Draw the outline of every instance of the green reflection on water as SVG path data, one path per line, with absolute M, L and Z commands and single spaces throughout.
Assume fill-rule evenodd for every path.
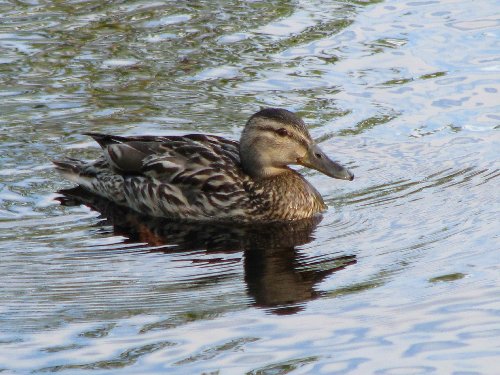
M 459 280 L 465 277 L 466 275 L 467 274 L 459 273 L 450 273 L 452 274 L 448 274 L 434 277 L 429 279 L 429 282 L 434 283 L 443 282 L 447 282 L 452 281 Z
M 397 117 L 397 114 L 393 113 L 394 114 L 379 115 L 373 116 L 369 118 L 363 120 L 357 123 L 353 128 L 347 129 L 343 129 L 338 132 L 338 135 L 343 136 L 357 135 L 365 132 L 376 127 L 387 123 L 391 121 Z
M 317 361 L 321 358 L 317 356 L 310 356 L 307 357 L 290 360 L 284 362 L 276 363 L 254 370 L 247 372 L 247 375 L 282 375 L 287 374 L 304 366 Z
M 71 364 L 49 367 L 38 370 L 40 372 L 55 372 L 71 370 L 102 370 L 119 369 L 136 363 L 139 358 L 143 356 L 157 351 L 167 347 L 174 346 L 174 343 L 166 341 L 162 341 L 133 348 L 122 352 L 115 358 L 107 360 L 81 364 Z

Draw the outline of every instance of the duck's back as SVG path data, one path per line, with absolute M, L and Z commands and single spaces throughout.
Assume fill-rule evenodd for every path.
M 259 204 L 258 200 L 250 202 L 249 190 L 253 181 L 241 170 L 238 142 L 219 137 L 196 134 L 181 136 L 153 137 L 149 136 L 123 137 L 92 133 L 88 133 L 103 147 L 103 156 L 92 162 L 84 162 L 73 158 L 54 162 L 61 173 L 71 180 L 91 191 L 115 202 L 132 208 L 137 211 L 154 216 L 184 219 L 226 219 L 231 218 L 244 221 Z
M 181 136 L 150 136 L 122 137 L 88 132 L 101 145 L 104 155 L 92 162 L 69 159 L 54 162 L 61 173 L 87 190 L 142 213 L 159 217 L 193 220 L 227 220 L 244 221 L 269 220 L 294 220 L 309 217 L 325 208 L 322 198 L 313 187 L 297 173 L 291 170 L 278 178 L 256 181 L 246 174 L 241 167 L 238 142 L 215 136 L 196 134 Z

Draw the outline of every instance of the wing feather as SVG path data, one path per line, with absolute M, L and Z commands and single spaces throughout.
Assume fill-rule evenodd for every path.
M 233 210 L 239 210 L 247 197 L 246 187 L 249 177 L 241 170 L 238 142 L 215 136 L 196 134 L 181 136 L 133 136 L 129 137 L 115 136 L 96 133 L 88 133 L 103 147 L 104 159 L 117 174 L 131 176 L 124 179 L 125 193 L 131 207 L 136 203 L 151 201 L 146 196 L 159 198 L 161 208 L 156 208 L 152 202 L 149 211 L 154 212 L 161 210 L 169 215 L 178 216 L 209 216 L 223 212 L 234 214 Z M 133 185 L 137 178 L 142 179 L 142 183 Z

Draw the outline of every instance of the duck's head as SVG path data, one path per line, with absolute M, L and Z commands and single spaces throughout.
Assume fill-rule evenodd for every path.
M 278 175 L 289 170 L 287 165 L 301 165 L 315 169 L 331 177 L 346 180 L 353 180 L 354 176 L 349 170 L 328 158 L 325 154 L 312 139 L 302 119 L 295 114 L 285 109 L 268 108 L 260 111 L 251 116 L 244 129 L 240 141 L 240 156 L 243 168 L 249 175 L 255 178 L 264 178 Z

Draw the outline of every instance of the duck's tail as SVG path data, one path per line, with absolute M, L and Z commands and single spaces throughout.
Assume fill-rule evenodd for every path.
M 55 166 L 57 171 L 64 177 L 69 180 L 83 187 L 87 188 L 91 187 L 92 180 L 95 178 L 95 174 L 88 167 L 88 163 L 77 159 L 71 158 L 66 158 L 61 160 L 54 160 L 52 161 Z

